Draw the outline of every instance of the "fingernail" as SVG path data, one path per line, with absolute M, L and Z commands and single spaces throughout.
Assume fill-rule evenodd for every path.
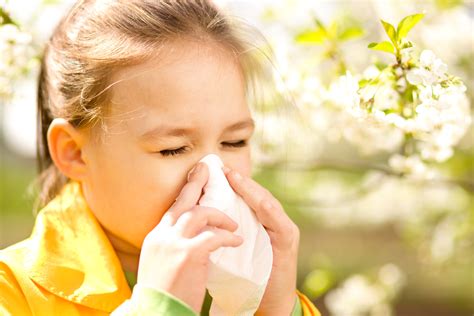
M 223 166 L 222 169 L 225 175 L 226 174 L 229 172 L 230 172 L 230 168 L 226 167 L 227 166 Z
M 199 172 L 202 168 L 202 163 L 199 163 L 195 165 L 188 174 L 187 178 L 188 180 L 189 182 L 189 180 L 193 174 L 195 174 Z
M 234 178 L 237 180 L 241 180 L 242 178 L 242 177 L 236 170 L 234 173 Z
M 196 173 L 201 171 L 203 167 L 203 164 L 205 163 L 199 162 L 196 167 L 195 171 Z
M 189 180 L 191 175 L 194 171 L 196 167 L 194 167 L 188 172 L 187 177 L 188 182 Z
M 180 199 L 182 194 L 183 194 L 183 193 L 182 189 L 181 191 L 176 198 L 174 203 L 175 203 Z

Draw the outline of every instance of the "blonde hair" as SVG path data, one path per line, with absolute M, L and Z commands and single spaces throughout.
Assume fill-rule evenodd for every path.
M 38 113 L 37 153 L 39 174 L 38 180 L 39 194 L 36 206 L 36 211 L 48 203 L 68 180 L 57 168 L 52 161 L 47 142 L 47 130 L 53 119 L 57 117 L 64 118 L 77 128 L 92 126 L 101 121 L 109 97 L 107 90 L 110 84 L 111 75 L 121 67 L 139 63 L 154 55 L 162 47 L 176 39 L 186 39 L 218 43 L 233 53 L 242 67 L 246 83 L 247 97 L 256 102 L 257 83 L 270 76 L 265 66 L 264 60 L 270 60 L 271 50 L 261 33 L 240 19 L 224 14 L 209 0 L 83 0 L 77 2 L 59 24 L 46 44 L 40 70 L 37 101 Z

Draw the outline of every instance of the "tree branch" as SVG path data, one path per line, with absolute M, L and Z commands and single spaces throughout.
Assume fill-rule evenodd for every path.
M 397 172 L 385 165 L 358 161 L 332 160 L 321 160 L 317 162 L 290 162 L 280 161 L 272 163 L 263 164 L 262 167 L 268 169 L 281 169 L 293 171 L 313 171 L 325 169 L 331 169 L 352 172 L 357 172 L 378 171 L 388 176 L 402 178 L 408 181 L 412 181 L 415 183 L 423 185 L 454 185 L 459 186 L 470 193 L 474 193 L 474 181 L 470 179 L 439 178 L 425 179 L 421 179 L 409 177 L 409 175 Z

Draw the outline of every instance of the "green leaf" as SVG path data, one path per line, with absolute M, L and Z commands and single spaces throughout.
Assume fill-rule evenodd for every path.
M 397 27 L 397 36 L 398 40 L 405 38 L 408 33 L 424 16 L 424 14 L 415 14 L 406 17 L 401 20 Z
M 359 80 L 358 85 L 359 83 L 359 87 L 363 88 L 364 87 L 370 82 L 368 79 L 362 78 L 364 79 Z
M 381 21 L 381 22 L 384 28 L 392 43 L 396 46 L 397 44 L 397 33 L 394 26 L 389 23 L 382 20 Z
M 368 48 L 375 50 L 377 50 L 387 52 L 393 54 L 395 54 L 395 49 L 392 43 L 391 43 L 387 41 L 383 41 L 385 42 L 375 43 L 370 43 L 368 46 Z
M 308 44 L 322 44 L 327 38 L 327 34 L 324 30 L 320 29 L 319 29 L 315 31 L 308 31 L 301 33 L 300 34 L 296 36 L 296 41 L 297 43 Z
M 365 30 L 360 27 L 351 27 L 346 29 L 337 37 L 342 41 L 344 41 L 357 38 L 363 36 L 365 32 L 363 31 Z
M 12 24 L 16 26 L 18 26 L 16 22 L 10 17 L 9 13 L 0 6 L 0 25 L 5 24 Z
M 435 0 L 435 2 L 436 6 L 440 9 L 449 9 L 453 8 L 457 6 L 463 5 L 463 0 Z
M 332 21 L 329 26 L 326 30 L 329 39 L 330 38 L 337 38 L 338 28 L 339 27 L 336 21 Z
M 387 67 L 389 66 L 385 63 L 381 61 L 376 61 L 374 65 L 375 65 L 378 70 L 382 71 Z
M 325 26 L 317 17 L 313 17 L 313 19 L 317 27 L 317 29 L 321 29 L 323 32 L 327 33 L 326 27 Z
M 404 49 L 413 47 L 413 43 L 411 41 L 407 41 L 403 43 L 400 49 L 402 50 Z

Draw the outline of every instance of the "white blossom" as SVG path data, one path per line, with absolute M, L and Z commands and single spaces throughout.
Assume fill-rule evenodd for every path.
M 346 279 L 341 286 L 330 292 L 325 299 L 325 304 L 333 316 L 363 316 L 367 315 L 374 316 L 386 316 L 392 314 L 391 303 L 397 296 L 399 292 L 405 283 L 405 276 L 398 266 L 392 263 L 388 263 L 381 267 L 378 272 L 377 277 L 372 282 L 365 275 L 357 274 L 353 275 Z
M 373 154 L 380 151 L 390 152 L 396 150 L 401 144 L 403 140 L 403 134 L 400 130 L 385 124 L 380 123 L 377 119 L 370 117 L 355 119 L 350 116 L 345 116 L 346 118 L 343 130 L 343 135 L 346 140 L 357 146 L 361 153 L 367 155 Z
M 359 87 L 358 80 L 348 71 L 345 75 L 340 77 L 335 81 L 331 84 L 326 94 L 325 99 L 335 106 L 349 111 L 355 111 L 359 108 L 360 102 L 360 97 L 358 93 Z
M 379 269 L 378 275 L 378 279 L 381 284 L 385 287 L 387 291 L 392 297 L 392 298 L 396 296 L 401 289 L 405 284 L 406 279 L 404 274 L 400 268 L 396 264 L 390 263 L 383 266 Z
M 407 47 L 409 48 L 405 48 L 400 51 L 401 57 L 401 62 L 406 64 L 414 58 L 414 51 L 415 51 L 413 47 Z
M 432 71 L 436 76 L 440 78 L 444 78 L 445 74 L 447 71 L 447 65 L 440 60 L 442 59 L 437 58 L 432 50 L 423 50 L 420 55 L 420 66 L 426 69 L 428 69 Z
M 11 97 L 12 90 L 11 89 L 12 81 L 19 77 L 26 67 L 27 68 L 33 55 L 33 50 L 30 45 L 31 41 L 31 36 L 28 34 L 19 30 L 18 27 L 12 24 L 6 24 L 4 25 L 0 25 L 0 72 L 0 98 L 7 98 Z
M 325 303 L 332 315 L 339 316 L 375 315 L 370 312 L 381 305 L 385 305 L 385 293 L 382 287 L 370 283 L 364 276 L 356 274 L 347 279 L 342 285 L 342 286 L 330 292 L 325 299 Z
M 425 50 L 420 54 L 419 63 L 419 67 L 412 68 L 407 74 L 407 79 L 411 84 L 416 85 L 431 85 L 440 80 L 446 79 L 447 65 L 437 58 L 431 50 Z
M 435 261 L 440 262 L 444 262 L 452 256 L 454 250 L 456 233 L 456 227 L 455 223 L 448 218 L 440 223 L 435 227 L 432 239 L 430 246 L 430 252 L 431 256 Z
M 434 83 L 437 79 L 436 75 L 429 70 L 428 69 L 420 68 L 414 68 L 407 73 L 407 79 L 411 84 L 416 85 L 422 84 L 427 85 Z
M 398 94 L 393 88 L 391 85 L 385 85 L 378 87 L 378 88 L 374 96 L 374 108 L 381 110 L 384 110 L 396 108 L 400 98 Z
M 427 165 L 422 161 L 418 155 L 405 156 L 398 154 L 393 154 L 389 159 L 389 166 L 394 170 L 400 173 L 408 175 L 415 178 L 432 178 L 435 176 L 434 171 L 427 167 Z
M 380 70 L 374 65 L 369 65 L 363 72 L 363 78 L 369 79 L 374 79 L 380 74 Z

